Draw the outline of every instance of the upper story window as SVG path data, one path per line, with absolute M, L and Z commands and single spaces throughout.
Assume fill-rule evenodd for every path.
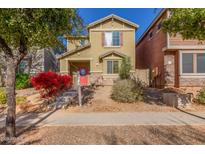
M 160 21 L 157 26 L 157 30 L 160 30 L 162 26 L 162 23 Z
M 153 32 L 152 30 L 149 34 L 149 38 L 150 40 L 153 36 Z
M 109 47 L 117 47 L 121 45 L 121 33 L 118 31 L 113 31 L 109 32 L 104 32 L 104 46 Z
M 193 75 L 197 74 L 196 75 L 200 74 L 205 75 L 205 51 L 204 53 L 200 52 L 196 53 L 198 52 L 192 52 L 194 53 L 189 52 L 187 53 L 183 52 L 182 54 L 181 52 L 181 74 L 184 75 Z

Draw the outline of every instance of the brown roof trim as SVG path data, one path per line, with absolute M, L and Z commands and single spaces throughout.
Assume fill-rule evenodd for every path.
M 102 59 L 107 56 L 111 54 L 115 54 L 121 57 L 125 57 L 128 56 L 124 54 L 114 50 L 112 50 L 110 51 L 100 55 L 99 58 L 100 59 Z
M 91 44 L 89 43 L 85 45 L 77 48 L 70 51 L 68 51 L 64 53 L 63 54 L 58 56 L 57 59 L 60 59 L 66 56 L 73 54 L 77 52 L 85 49 L 91 46 Z
M 164 47 L 162 50 L 163 52 L 167 51 L 180 50 L 204 50 L 205 49 L 205 45 L 192 45 L 194 46 L 186 45 L 178 45 L 176 46 L 171 46 L 167 48 L 168 47 Z
M 112 15 L 109 15 L 105 17 L 95 21 L 89 24 L 87 28 L 88 29 L 96 25 L 109 19 L 112 19 L 113 18 L 123 22 L 129 25 L 130 25 L 135 28 L 139 28 L 139 25 L 138 25 L 133 22 L 127 20 L 114 14 L 110 14 Z
M 147 34 L 149 31 L 153 26 L 162 16 L 167 10 L 167 8 L 163 8 L 165 9 L 162 9 L 158 15 L 158 16 L 155 17 L 155 18 L 148 27 L 145 31 L 141 36 L 137 42 L 136 45 L 138 45 L 143 39 Z

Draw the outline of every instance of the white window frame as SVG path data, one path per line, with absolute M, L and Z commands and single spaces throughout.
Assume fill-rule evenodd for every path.
M 154 35 L 154 30 L 152 29 L 148 34 L 148 38 L 149 36 L 148 41 L 149 41 L 153 39 Z M 152 36 L 150 38 L 150 35 L 152 32 Z
M 105 35 L 106 33 L 107 32 L 111 32 L 111 33 L 115 32 L 119 32 L 119 46 L 112 46 L 114 45 L 108 46 L 108 45 L 104 43 L 104 47 L 109 48 L 117 48 L 121 47 L 121 40 L 122 42 L 121 38 L 120 34 L 121 36 L 121 32 L 117 30 L 112 30 L 114 31 L 104 31 L 104 40 L 102 41 L 106 42 L 105 38 L 106 39 Z M 112 33 L 112 35 L 113 35 L 113 34 Z M 112 37 L 113 39 L 113 36 Z M 112 41 L 113 41 L 113 40 L 112 39 Z M 113 42 L 112 43 L 113 45 Z
M 205 53 L 205 50 L 201 51 L 193 50 L 187 50 L 185 51 L 183 50 L 178 51 L 180 52 L 179 65 L 180 63 L 180 76 L 185 77 L 191 77 L 198 78 L 205 77 L 205 73 L 195 73 L 197 72 L 191 73 L 183 73 L 182 68 L 182 54 L 185 53 L 190 53 L 194 54 L 201 53 Z M 193 72 L 195 69 L 194 67 L 198 67 L 194 65 L 196 64 L 193 64 Z
M 106 60 L 106 66 L 107 66 L 106 70 L 106 74 L 110 75 L 114 75 L 119 74 L 119 68 L 120 70 L 119 66 L 119 60 L 114 60 L 110 59 L 108 60 Z M 118 73 L 113 73 L 114 71 L 114 64 L 113 66 L 114 62 L 115 61 L 117 61 L 118 63 Z M 112 73 L 108 73 L 108 61 L 112 61 Z
M 162 27 L 162 20 L 161 20 L 157 23 L 156 28 L 157 29 L 156 34 L 160 31 L 161 31 Z M 158 29 L 159 24 L 161 24 L 161 25 L 160 29 Z

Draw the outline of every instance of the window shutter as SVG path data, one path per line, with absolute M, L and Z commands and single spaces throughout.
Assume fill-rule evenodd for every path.
M 105 34 L 106 33 L 102 32 L 102 46 L 106 45 L 105 44 Z
M 123 32 L 120 32 L 120 45 L 123 46 Z

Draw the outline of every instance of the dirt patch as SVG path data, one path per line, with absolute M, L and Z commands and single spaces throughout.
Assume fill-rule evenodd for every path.
M 35 128 L 31 130 L 26 132 L 20 136 L 16 139 L 15 144 L 41 144 L 45 145 L 47 144 L 51 145 L 56 144 L 72 144 L 70 145 L 77 144 L 106 144 L 110 145 L 115 144 L 147 144 L 145 145 L 154 144 L 163 144 L 167 145 L 174 144 L 205 144 L 205 126 L 188 126 L 190 125 L 182 126 L 162 126 L 164 125 L 156 126 L 149 125 L 141 126 L 65 126 L 47 127 Z
M 17 97 L 18 96 L 30 96 L 35 94 L 39 94 L 38 93 L 34 88 L 26 88 L 28 89 L 16 90 Z

